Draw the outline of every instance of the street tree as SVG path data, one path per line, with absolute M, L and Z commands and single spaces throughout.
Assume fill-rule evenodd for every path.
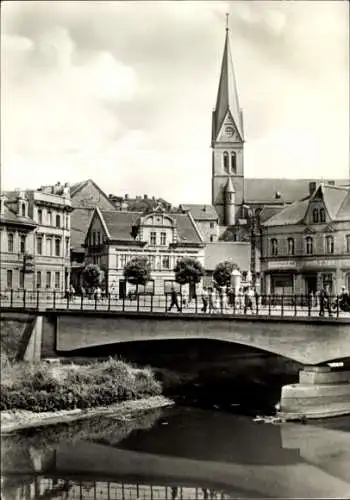
M 95 264 L 89 264 L 84 267 L 84 268 L 82 272 L 82 276 L 83 284 L 84 288 L 91 289 L 95 289 L 101 285 L 103 274 L 99 266 Z
M 185 257 L 177 260 L 176 265 L 174 269 L 175 277 L 176 282 L 182 285 L 188 284 L 190 293 L 190 300 L 196 293 L 196 284 L 199 283 L 205 272 L 203 267 L 201 263 L 197 259 L 189 257 Z
M 216 267 L 213 273 L 213 278 L 215 282 L 218 286 L 229 286 L 231 283 L 231 279 L 232 271 L 239 268 L 236 264 L 229 261 L 226 261 L 219 263 Z
M 151 267 L 149 262 L 146 257 L 134 257 L 125 265 L 123 273 L 126 281 L 137 286 L 141 285 L 145 285 L 151 278 Z

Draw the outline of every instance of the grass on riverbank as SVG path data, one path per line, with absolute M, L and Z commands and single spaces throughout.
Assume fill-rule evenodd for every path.
M 133 367 L 122 361 L 111 358 L 107 361 L 94 363 L 88 365 L 37 363 L 12 363 L 2 367 L 0 403 L 0 410 L 24 410 L 36 412 L 63 410 L 84 409 L 109 405 L 128 400 L 138 399 L 161 394 L 162 390 L 161 384 L 157 381 L 151 369 L 147 368 L 140 369 Z

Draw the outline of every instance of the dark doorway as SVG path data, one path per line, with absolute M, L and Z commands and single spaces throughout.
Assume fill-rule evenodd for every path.
M 123 299 L 124 298 L 126 297 L 126 281 L 124 280 L 119 280 L 119 298 Z
M 317 275 L 316 273 L 314 274 L 306 275 L 305 278 L 306 288 L 306 292 L 307 294 L 312 293 L 316 293 L 317 289 Z

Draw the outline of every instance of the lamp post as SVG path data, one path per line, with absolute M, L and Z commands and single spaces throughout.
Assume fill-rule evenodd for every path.
M 260 227 L 260 213 L 254 213 L 249 205 L 242 205 L 247 211 L 247 218 L 249 219 L 250 223 L 251 248 L 250 263 L 250 271 L 252 278 L 252 284 L 255 288 L 256 282 L 256 257 L 257 237 L 259 233 Z

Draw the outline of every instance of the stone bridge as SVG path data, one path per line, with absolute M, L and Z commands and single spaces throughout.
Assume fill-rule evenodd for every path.
M 124 312 L 120 313 L 110 313 L 86 310 L 83 314 L 78 311 L 57 311 L 47 311 L 38 316 L 31 340 L 32 355 L 34 358 L 51 357 L 61 354 L 70 353 L 81 349 L 127 342 L 186 339 L 208 339 L 245 345 L 288 358 L 305 365 L 317 365 L 331 361 L 350 357 L 350 321 L 345 319 L 336 321 L 326 318 L 299 318 L 257 317 L 251 316 L 239 317 L 177 314 Z

